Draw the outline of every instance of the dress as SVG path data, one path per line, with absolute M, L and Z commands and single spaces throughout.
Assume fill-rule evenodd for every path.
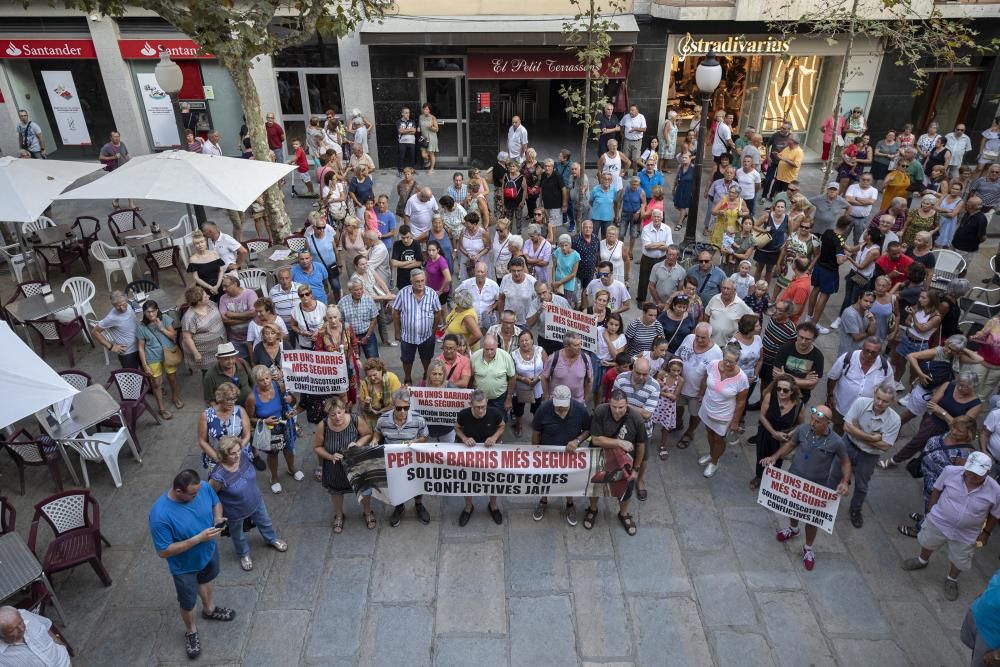
M 624 273 L 623 248 L 623 242 L 619 239 L 613 248 L 609 248 L 606 240 L 600 243 L 600 257 L 601 261 L 610 261 L 613 265 L 613 272 L 615 280 L 625 283 Z
M 785 261 L 785 267 L 779 267 L 784 269 L 781 275 L 777 275 L 776 282 L 782 288 L 787 287 L 793 278 L 794 272 L 792 267 L 795 259 L 801 257 L 811 260 L 815 252 L 819 252 L 820 242 L 815 236 L 811 235 L 809 241 L 802 241 L 797 234 L 789 237 L 786 242 Z
M 678 168 L 673 196 L 673 203 L 676 209 L 688 209 L 691 205 L 693 194 L 693 180 L 694 170 L 692 166 L 685 169 L 682 167 Z
M 187 269 L 187 273 L 195 273 L 200 280 L 209 285 L 216 285 L 219 279 L 220 273 L 225 270 L 225 263 L 219 258 L 208 262 L 189 262 Z M 214 295 L 209 295 L 212 300 L 217 303 L 221 296 L 221 291 Z
M 793 429 L 803 405 L 797 403 L 786 413 L 782 415 L 777 392 L 773 391 L 770 396 L 770 401 L 766 408 L 765 415 L 774 430 L 778 432 L 789 432 Z M 783 443 L 778 441 L 763 425 L 759 424 L 757 434 L 757 446 L 756 457 L 757 461 L 770 456 L 779 450 Z M 758 463 L 757 470 L 757 477 L 761 477 L 762 471 L 761 467 Z M 783 462 L 780 458 L 775 464 L 779 469 Z
M 461 247 L 465 254 L 459 253 L 459 259 L 461 267 L 461 279 L 465 280 L 474 276 L 474 264 L 471 271 L 469 264 L 471 260 L 465 255 L 467 254 L 473 256 L 481 253 L 485 246 L 483 235 L 483 230 L 477 226 L 476 230 L 472 235 L 465 231 L 463 232 L 460 240 Z
M 323 448 L 326 452 L 333 454 L 346 452 L 351 442 L 356 442 L 359 436 L 357 425 L 358 416 L 352 414 L 346 427 L 338 432 L 330 428 L 328 418 L 324 424 Z M 322 481 L 323 485 L 331 495 L 343 495 L 352 491 L 342 462 L 334 462 L 324 458 L 322 462 Z
M 478 322 L 477 314 L 474 306 L 464 310 L 453 309 L 449 315 L 445 324 L 445 334 L 454 334 L 467 337 L 467 333 L 464 322 L 466 317 L 470 316 Z M 479 340 L 474 345 L 469 348 L 474 351 L 479 349 Z
M 429 116 L 422 114 L 419 117 L 419 125 L 421 134 L 427 141 L 427 147 L 425 150 L 430 153 L 439 153 L 438 140 L 438 133 L 433 131 L 431 127 L 434 120 L 433 116 Z
M 939 219 L 940 227 L 936 245 L 945 248 L 950 247 L 957 225 L 957 216 L 949 216 L 939 212 Z M 962 202 L 962 197 L 952 199 L 949 195 L 940 200 L 938 206 L 952 213 Z
M 744 202 L 739 198 L 735 204 L 727 199 L 719 213 L 716 216 L 710 239 L 710 243 L 717 248 L 722 248 L 723 236 L 727 233 L 735 234 L 738 230 L 738 221 L 740 212 Z
M 215 306 L 210 306 L 206 315 L 200 315 L 192 308 L 188 309 L 182 318 L 182 330 L 191 334 L 195 347 L 202 356 L 200 367 L 206 369 L 213 367 L 216 362 L 216 354 L 218 345 L 226 342 L 225 328 L 219 312 Z
M 670 384 L 669 378 L 664 384 L 663 391 L 661 393 L 659 402 L 651 417 L 651 424 L 658 424 L 663 428 L 670 431 L 676 427 L 676 402 L 667 398 L 663 395 L 665 391 L 674 392 L 680 381 L 679 379 L 675 380 Z
M 363 236 L 360 230 L 356 233 L 356 240 L 352 241 L 346 231 L 343 235 L 343 245 L 345 253 L 344 262 L 353 275 L 354 263 L 354 259 L 359 256 L 363 255 L 367 256 L 367 249 L 365 248 Z
M 223 420 L 219 417 L 215 407 L 208 407 L 205 411 L 207 426 L 207 436 L 209 443 L 214 450 L 218 451 L 220 439 L 225 436 L 242 437 L 242 415 L 240 406 L 236 404 L 227 419 Z M 202 453 L 203 467 L 210 471 L 217 465 L 206 454 Z
M 665 150 L 661 151 L 663 155 L 671 157 L 675 155 L 678 132 L 678 128 L 676 122 L 671 122 L 671 128 L 666 137 L 666 146 Z
M 900 242 L 908 245 L 912 245 L 917 233 L 921 231 L 930 231 L 936 224 L 938 214 L 932 210 L 930 217 L 923 217 L 920 212 L 919 208 L 910 211 L 908 215 L 908 223 L 902 236 Z

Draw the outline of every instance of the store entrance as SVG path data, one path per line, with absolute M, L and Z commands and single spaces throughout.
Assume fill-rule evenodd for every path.
M 293 139 L 298 138 L 305 144 L 307 127 L 310 118 L 317 117 L 325 120 L 325 111 L 330 108 L 342 115 L 344 111 L 341 102 L 342 98 L 340 86 L 339 69 L 317 68 L 299 68 L 293 69 L 275 68 L 282 115 L 286 138 L 286 153 Z

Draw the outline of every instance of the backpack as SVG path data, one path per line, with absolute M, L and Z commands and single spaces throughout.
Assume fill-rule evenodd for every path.
M 556 350 L 556 352 L 552 363 L 549 370 L 547 380 L 551 383 L 555 370 L 561 358 L 562 349 Z M 584 360 L 585 368 L 585 383 L 591 380 L 591 369 L 587 359 L 583 357 L 582 352 L 580 357 Z
M 856 351 L 852 351 L 845 354 L 841 367 L 841 378 L 845 377 L 851 366 L 851 360 Z M 883 372 L 887 377 L 891 376 L 889 369 L 889 365 L 885 357 L 879 354 L 879 359 L 881 362 L 881 367 Z

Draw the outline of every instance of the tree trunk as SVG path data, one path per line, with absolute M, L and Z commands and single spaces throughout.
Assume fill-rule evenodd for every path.
M 245 60 L 224 58 L 222 62 L 239 94 L 242 108 L 245 116 L 251 142 L 254 158 L 263 161 L 270 161 L 271 150 L 268 144 L 259 95 L 250 75 L 249 62 Z M 265 191 L 264 198 L 267 218 L 273 240 L 278 243 L 291 233 L 290 221 L 286 212 L 282 192 L 276 183 Z
M 825 165 L 822 183 L 829 183 L 837 153 L 836 137 L 840 134 L 839 125 L 841 116 L 840 109 L 849 69 L 849 62 L 852 54 L 856 31 L 856 20 L 859 0 L 853 0 L 850 18 L 848 37 L 844 58 L 838 82 L 834 108 L 832 113 L 833 127 L 833 134 L 829 157 Z
M 584 119 L 579 164 L 580 162 L 580 177 L 578 199 L 575 215 L 577 229 L 582 229 L 583 215 L 585 208 L 585 185 L 587 181 L 586 165 L 589 137 L 592 127 L 593 120 L 591 115 L 591 90 L 592 66 L 591 60 L 593 37 L 593 30 L 595 18 L 595 0 L 590 0 L 589 22 L 587 34 L 587 51 L 588 55 L 585 64 L 584 111 L 587 115 Z

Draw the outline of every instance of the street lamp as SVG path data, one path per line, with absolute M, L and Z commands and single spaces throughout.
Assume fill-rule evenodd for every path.
M 183 71 L 171 58 L 169 52 L 161 45 L 159 51 L 160 60 L 155 67 L 154 74 L 157 84 L 171 99 L 180 139 L 179 144 L 181 150 L 187 150 L 186 137 L 186 126 L 183 120 L 184 113 L 181 108 L 178 95 L 183 86 Z M 203 206 L 197 205 L 192 209 L 189 205 L 188 210 L 192 225 L 207 219 L 207 215 Z
M 692 200 L 688 215 L 685 234 L 685 244 L 690 247 L 695 243 L 698 217 L 698 211 L 701 195 L 701 179 L 703 155 L 705 151 L 706 131 L 709 115 L 709 107 L 712 95 L 720 83 L 722 75 L 722 67 L 715 58 L 714 50 L 710 50 L 696 70 L 695 77 L 701 100 L 701 116 L 694 167 Z

